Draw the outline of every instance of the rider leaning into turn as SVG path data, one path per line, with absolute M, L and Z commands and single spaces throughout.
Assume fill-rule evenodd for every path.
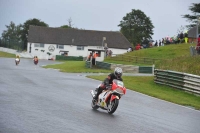
M 16 55 L 16 60 L 18 57 L 19 61 L 20 63 L 20 59 L 19 55 Z
M 108 89 L 110 88 L 110 84 L 112 84 L 112 81 L 115 79 L 122 81 L 124 80 L 121 78 L 123 72 L 121 68 L 117 67 L 116 67 L 113 73 L 109 74 L 107 78 L 103 81 L 99 88 L 96 89 L 97 93 L 94 97 L 95 100 L 97 100 L 99 95 L 103 90 Z

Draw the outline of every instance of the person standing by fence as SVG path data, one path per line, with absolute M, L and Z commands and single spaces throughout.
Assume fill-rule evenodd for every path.
M 199 54 L 200 56 L 200 35 L 199 35 L 196 48 L 198 56 Z
M 91 51 L 86 60 L 86 61 L 90 61 L 92 56 L 92 55 Z
M 96 65 L 96 52 L 93 52 L 92 57 L 92 65 Z

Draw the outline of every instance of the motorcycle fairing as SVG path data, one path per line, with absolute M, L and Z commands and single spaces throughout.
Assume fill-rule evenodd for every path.
M 107 108 L 107 103 L 106 105 L 107 100 L 106 102 L 107 97 L 109 97 L 111 92 L 109 91 L 104 91 L 99 95 L 99 99 L 98 102 L 99 106 L 106 108 Z

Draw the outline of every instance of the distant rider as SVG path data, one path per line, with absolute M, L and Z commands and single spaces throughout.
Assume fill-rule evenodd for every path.
M 34 60 L 33 58 L 35 64 L 39 63 L 38 62 L 38 57 L 36 56 L 34 56 Z
M 20 62 L 20 58 L 19 55 L 16 55 L 16 59 L 19 59 L 19 63 Z
M 117 67 L 116 67 L 113 73 L 109 74 L 107 78 L 105 78 L 105 79 L 102 83 L 99 88 L 96 89 L 97 93 L 94 97 L 95 100 L 97 100 L 99 95 L 103 90 L 110 89 L 111 86 L 110 86 L 112 83 L 114 79 L 116 79 L 122 81 L 124 80 L 121 78 L 123 72 L 121 68 Z

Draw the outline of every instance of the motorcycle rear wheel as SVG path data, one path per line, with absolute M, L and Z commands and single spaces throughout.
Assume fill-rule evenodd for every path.
M 113 114 L 116 110 L 118 106 L 119 102 L 119 99 L 115 99 L 111 102 L 112 103 L 108 105 L 108 110 L 107 110 L 109 114 Z
M 94 100 L 92 100 L 91 107 L 95 110 L 96 110 L 100 107 L 98 106 L 97 106 Z

